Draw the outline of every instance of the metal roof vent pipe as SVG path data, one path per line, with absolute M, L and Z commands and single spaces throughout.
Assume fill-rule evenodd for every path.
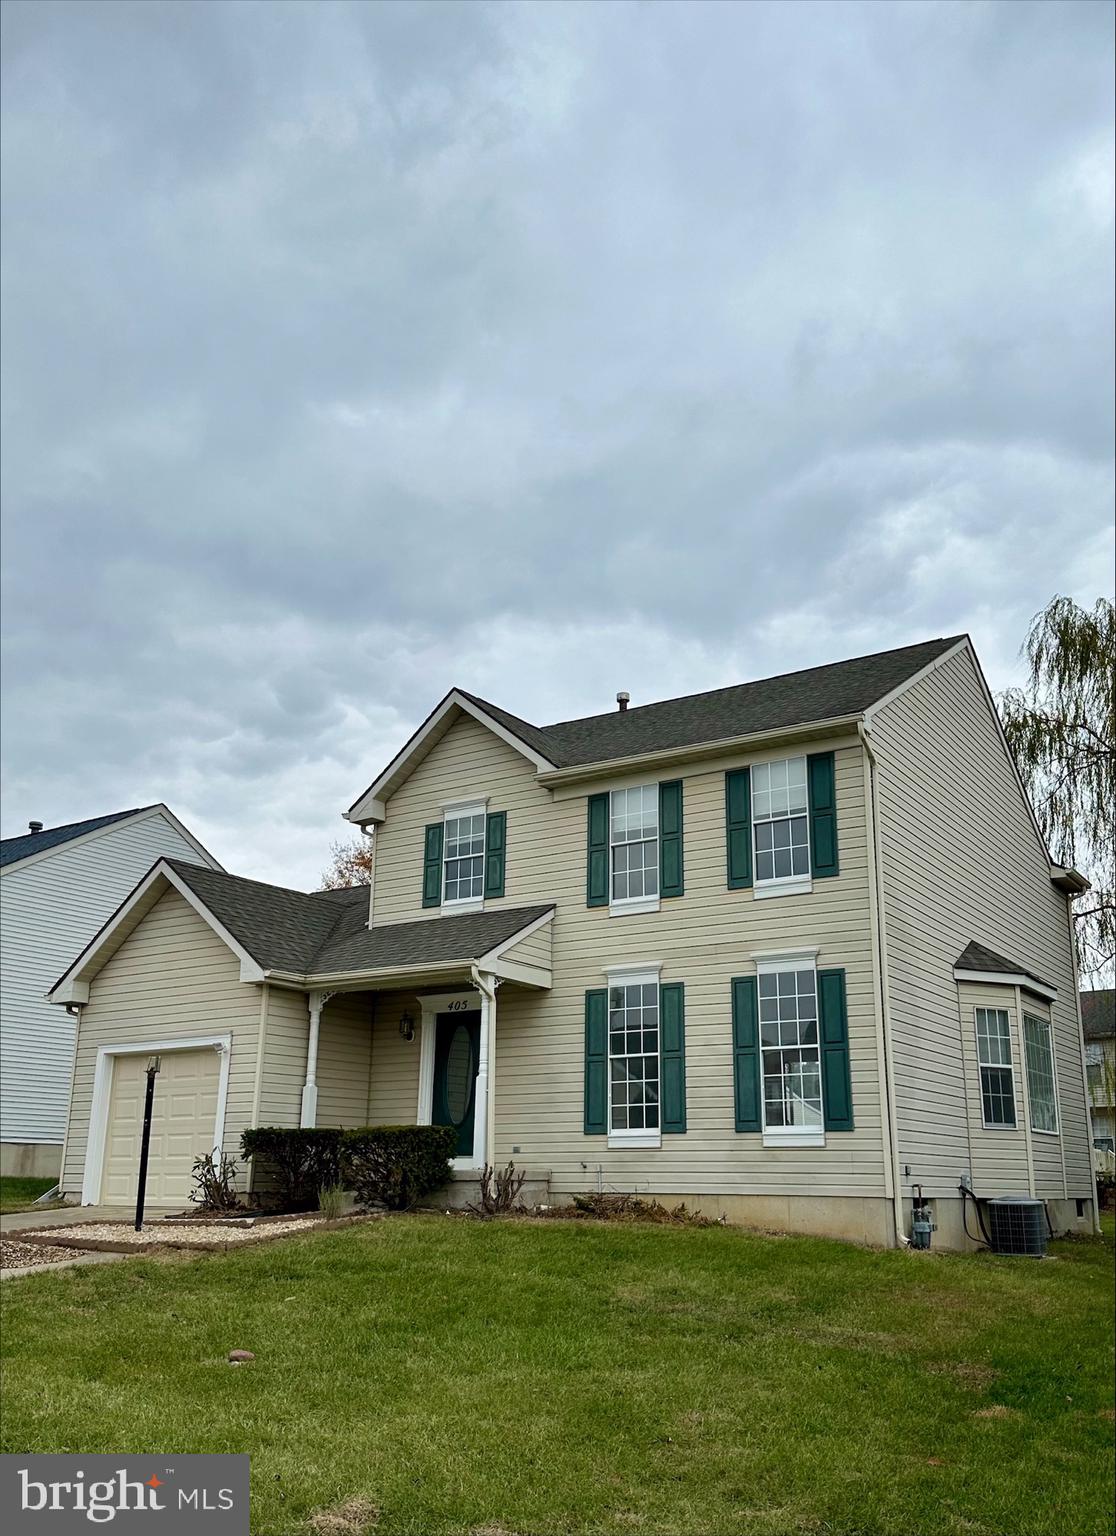
M 41 821 L 31 820 L 28 824 L 30 833 L 34 834 L 42 832 L 44 828 L 44 823 Z
M 625 712 L 628 708 L 630 700 L 630 694 L 626 691 L 619 691 L 616 695 L 616 700 L 620 712 Z

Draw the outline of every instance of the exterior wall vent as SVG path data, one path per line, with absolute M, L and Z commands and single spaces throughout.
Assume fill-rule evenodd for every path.
M 989 1218 L 989 1235 L 992 1250 L 998 1254 L 1023 1256 L 1044 1257 L 1046 1253 L 1045 1209 L 1042 1200 L 1020 1196 L 1001 1196 L 986 1201 Z

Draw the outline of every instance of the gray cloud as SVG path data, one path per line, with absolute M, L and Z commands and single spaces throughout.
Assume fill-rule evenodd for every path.
M 5 831 L 166 797 L 232 867 L 295 884 L 313 881 L 343 808 L 453 680 L 541 721 L 607 707 L 617 685 L 655 698 L 961 628 L 973 631 L 995 686 L 1011 679 L 1027 618 L 1058 589 L 1090 601 L 1112 585 L 1112 8 L 1090 4 L 592 5 L 9 3 L 4 6 Z

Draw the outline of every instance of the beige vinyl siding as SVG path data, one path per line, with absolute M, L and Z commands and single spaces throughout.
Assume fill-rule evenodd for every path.
M 414 1124 L 417 1118 L 420 1048 L 420 1007 L 414 997 L 396 993 L 376 997 L 372 1036 L 371 1065 L 368 1110 L 368 1124 Z M 405 1009 L 415 1023 L 415 1038 L 408 1043 L 400 1034 L 399 1023 Z
M 178 893 L 172 890 L 162 898 L 93 980 L 89 1003 L 83 1008 L 75 1058 L 74 1086 L 62 1183 L 70 1197 L 81 1196 L 97 1050 L 102 1045 L 123 1045 L 228 1033 L 232 1036 L 226 1109 L 224 1147 L 235 1155 L 241 1132 L 251 1123 L 260 1007 L 260 989 L 240 982 L 238 959 Z
M 500 959 L 509 963 L 535 966 L 549 971 L 552 964 L 552 923 L 547 923 L 533 933 L 504 951 Z
M 372 999 L 367 993 L 348 996 L 336 996 L 326 1004 L 321 1016 L 317 1076 L 318 1086 L 317 1125 L 352 1127 L 368 1124 L 368 1114 L 372 1040 Z
M 536 782 L 530 763 L 470 718 L 457 721 L 388 802 L 386 822 L 377 830 L 376 922 L 439 916 L 421 908 L 423 828 L 440 816 L 442 803 L 487 795 L 490 809 L 508 811 L 505 905 L 557 902 L 553 929 L 553 990 L 536 993 L 508 983 L 499 990 L 496 1038 L 496 1157 L 515 1157 L 532 1168 L 551 1168 L 556 1192 L 594 1185 L 599 1164 L 604 1185 L 657 1191 L 881 1195 L 885 1187 L 874 1008 L 864 788 L 865 759 L 859 744 L 837 747 L 836 782 L 841 874 L 815 883 L 812 893 L 756 901 L 752 892 L 726 889 L 724 769 L 754 760 L 740 754 L 684 776 L 685 896 L 663 900 L 659 913 L 618 917 L 585 905 L 587 793 L 553 796 Z M 855 1131 L 830 1134 L 826 1148 L 773 1149 L 734 1131 L 730 978 L 754 972 L 753 950 L 786 949 L 798 945 L 819 947 L 818 968 L 846 968 Z M 583 993 L 605 985 L 605 967 L 643 961 L 662 962 L 662 980 L 686 983 L 688 1131 L 651 1150 L 607 1148 L 606 1138 L 583 1136 Z M 379 1029 L 373 1048 L 373 1104 L 382 1084 Z M 678 777 L 675 769 L 646 779 Z
M 1029 1194 L 1030 1188 L 1027 1149 L 1028 1134 L 1023 1085 L 1022 1037 L 1014 987 L 958 983 L 957 990 L 964 1081 L 971 1086 L 966 1098 L 967 1125 L 971 1154 L 971 1170 L 974 1189 L 979 1194 Z M 976 1008 L 1002 1009 L 1008 1013 L 1016 1127 L 984 1127 L 976 1037 Z
M 302 1090 L 305 1083 L 309 1025 L 307 993 L 272 985 L 268 989 L 266 1040 L 261 1083 L 258 1125 L 277 1127 L 297 1127 L 300 1123 Z
M 962 650 L 876 714 L 870 733 L 877 758 L 888 974 L 901 1160 L 930 1197 L 955 1195 L 960 1174 L 970 1168 L 970 1128 L 977 1083 L 971 1081 L 967 1100 L 961 1050 L 970 1048 L 959 1025 L 954 962 L 970 940 L 976 940 L 1047 980 L 1059 993 L 1052 1010 L 1061 1132 L 1070 1197 L 1089 1196 L 1091 1182 L 1067 899 L 1052 886 L 1045 857 L 970 654 Z M 976 1187 L 980 1195 L 1004 1192 Z
M 200 864 L 208 863 L 160 811 L 112 825 L 92 837 L 65 844 L 43 856 L 9 866 L 0 877 L 0 974 L 3 986 L 0 1007 L 0 1122 L 5 1142 L 60 1143 L 64 1136 L 74 1042 L 74 1021 L 64 1008 L 47 1002 L 44 996 L 159 857 L 173 857 Z

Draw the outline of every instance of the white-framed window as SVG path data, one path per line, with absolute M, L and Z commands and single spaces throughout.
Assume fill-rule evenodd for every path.
M 806 756 L 755 764 L 751 770 L 754 855 L 755 864 L 754 881 L 756 889 L 809 884 L 811 877 Z
M 784 960 L 757 962 L 759 1025 L 763 1091 L 763 1130 L 765 1142 L 801 1144 L 822 1143 L 824 1132 L 816 968 L 813 958 L 795 957 Z
M 658 783 L 610 792 L 610 906 L 622 906 L 631 903 L 655 905 L 659 898 L 659 788 Z
M 1103 1048 L 1099 1042 L 1086 1042 L 1085 1053 L 1087 1085 L 1091 1102 L 1097 1105 L 1103 1104 L 1104 1081 L 1103 1060 Z
M 1016 1123 L 1009 1015 L 1006 1009 L 978 1007 L 976 1011 L 976 1031 L 983 1123 L 986 1128 L 1016 1128 Z
M 483 901 L 486 806 L 482 803 L 449 807 L 444 814 L 442 905 L 466 903 L 479 904 Z
M 609 976 L 608 1001 L 609 1142 L 633 1142 L 645 1145 L 658 1145 L 661 1130 L 660 1107 L 659 977 L 656 971 Z
M 1051 1027 L 1048 1021 L 1033 1015 L 1023 1014 L 1024 1049 L 1031 1127 L 1034 1131 L 1057 1134 L 1058 1130 L 1056 1079 Z

